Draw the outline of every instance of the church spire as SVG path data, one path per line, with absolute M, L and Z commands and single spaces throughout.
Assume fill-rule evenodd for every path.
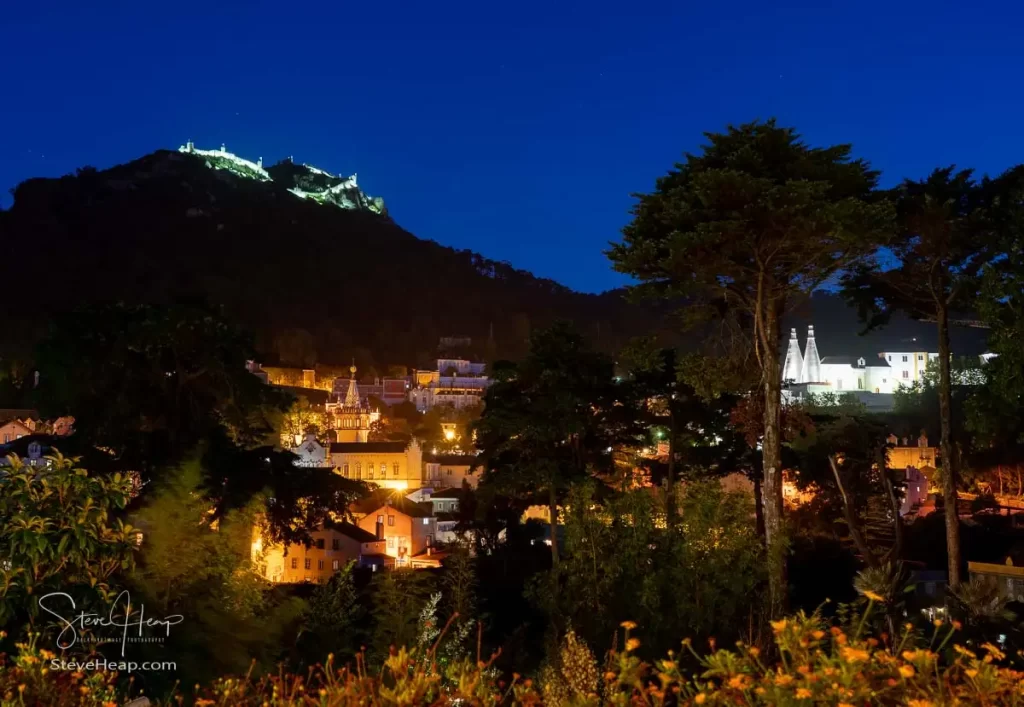
M 820 382 L 821 377 L 820 366 L 821 363 L 818 351 L 816 346 L 813 325 L 809 325 L 807 339 L 802 365 L 801 382 L 806 383 L 813 383 Z
M 360 397 L 355 375 L 357 370 L 353 360 L 353 364 L 350 368 L 351 377 L 344 401 L 344 406 L 347 408 L 356 408 L 360 407 Z
M 803 357 L 801 353 L 796 329 L 792 328 L 788 347 L 782 371 L 782 379 L 783 383 L 789 382 L 798 383 L 803 382 L 802 375 L 803 361 Z

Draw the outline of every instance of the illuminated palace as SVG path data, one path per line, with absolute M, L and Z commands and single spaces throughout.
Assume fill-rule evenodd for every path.
M 366 443 L 372 425 L 379 420 L 381 415 L 379 411 L 371 410 L 368 404 L 362 402 L 355 374 L 358 369 L 353 365 L 350 369 L 351 376 L 344 396 L 338 395 L 338 402 L 328 402 L 324 408 L 334 432 L 336 441 L 340 443 L 348 443 L 353 442 Z

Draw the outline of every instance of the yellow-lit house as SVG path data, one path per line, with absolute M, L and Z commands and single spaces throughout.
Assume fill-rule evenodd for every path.
M 347 478 L 369 482 L 385 489 L 402 490 L 414 490 L 423 486 L 423 456 L 421 447 L 414 438 L 411 442 L 337 442 L 330 444 L 329 451 L 331 464 L 336 472 Z
M 360 518 L 357 526 L 385 542 L 385 553 L 393 558 L 397 567 L 418 567 L 439 566 L 440 559 L 435 552 L 437 537 L 436 521 L 429 506 L 413 502 L 398 494 L 394 494 L 382 501 L 380 495 L 377 494 L 354 505 L 353 514 Z
M 321 529 L 311 533 L 312 539 L 309 548 L 302 544 L 264 546 L 262 538 L 257 537 L 253 544 L 253 559 L 262 575 L 270 582 L 279 583 L 325 582 L 352 561 L 356 561 L 360 566 L 390 566 L 394 562 L 386 557 L 384 541 L 355 525 L 347 522 L 327 522 Z

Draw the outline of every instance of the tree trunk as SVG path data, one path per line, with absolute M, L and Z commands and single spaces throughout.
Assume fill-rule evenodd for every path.
M 781 445 L 781 371 L 779 359 L 779 323 L 778 312 L 773 302 L 769 301 L 764 310 L 764 338 L 765 344 L 762 358 L 764 387 L 764 434 L 762 442 L 763 476 L 763 487 L 762 492 L 769 579 L 770 601 L 770 613 L 772 617 L 780 617 L 786 610 L 788 591 L 786 564 L 786 545 L 784 533 Z
M 552 483 L 549 488 L 549 503 L 551 547 L 552 566 L 553 570 L 557 570 L 559 565 L 559 551 L 557 539 L 558 514 L 556 486 Z
M 946 538 L 947 542 L 949 586 L 954 589 L 960 585 L 960 566 L 961 562 L 958 505 L 957 498 L 957 460 L 954 456 L 952 433 L 950 350 L 947 308 L 939 306 L 937 313 L 939 361 L 939 404 L 941 431 L 942 477 L 942 488 L 945 506 Z
M 765 539 L 765 529 L 762 488 L 762 477 L 755 474 L 753 480 L 753 488 L 755 500 L 755 519 L 756 533 L 764 545 Z
M 666 489 L 666 523 L 667 527 L 671 527 L 674 523 L 676 519 L 676 496 L 675 446 L 676 430 L 676 422 L 673 401 L 670 397 L 669 406 L 669 428 L 667 478 Z

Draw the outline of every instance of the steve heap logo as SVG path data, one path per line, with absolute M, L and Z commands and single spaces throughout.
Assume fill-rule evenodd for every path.
M 144 604 L 139 605 L 135 614 L 129 591 L 125 590 L 118 595 L 106 616 L 90 612 L 71 613 L 77 608 L 73 598 L 65 592 L 54 592 L 38 598 L 39 607 L 57 619 L 62 629 L 57 638 L 57 646 L 65 650 L 74 646 L 80 639 L 86 640 L 78 632 L 88 630 L 90 634 L 103 633 L 105 635 L 89 635 L 88 640 L 98 643 L 121 642 L 121 657 L 125 656 L 125 646 L 129 643 L 159 643 L 169 636 L 171 627 L 183 621 L 183 615 L 171 615 L 161 618 L 146 618 Z M 107 635 L 103 629 L 120 629 L 118 636 L 112 631 Z

